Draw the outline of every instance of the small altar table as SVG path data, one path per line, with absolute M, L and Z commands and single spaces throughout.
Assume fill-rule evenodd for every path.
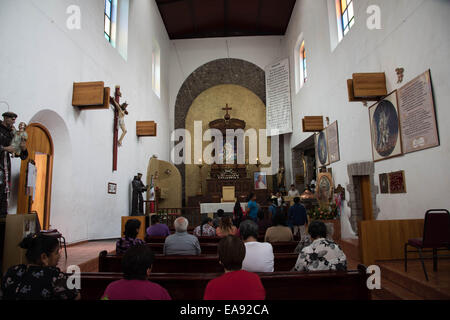
M 235 204 L 234 202 L 230 202 L 226 203 L 201 203 L 200 206 L 200 213 L 202 214 L 206 214 L 215 213 L 220 209 L 224 210 L 225 213 L 232 213 L 234 208 Z M 241 203 L 241 207 L 244 212 L 246 211 L 247 207 L 247 203 Z

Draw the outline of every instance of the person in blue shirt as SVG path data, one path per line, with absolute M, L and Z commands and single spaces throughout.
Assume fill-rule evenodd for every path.
M 294 236 L 299 234 L 302 241 L 306 234 L 306 229 L 305 225 L 308 223 L 307 214 L 305 207 L 300 203 L 300 197 L 295 197 L 294 200 L 294 204 L 289 210 L 288 217 L 289 225 L 293 230 Z
M 269 199 L 269 206 L 268 211 L 269 209 L 270 217 L 273 224 L 273 222 L 274 218 L 277 213 L 280 212 L 278 205 L 278 201 L 277 198 L 273 198 Z
M 256 202 L 256 195 L 253 193 L 251 193 L 248 198 L 249 200 L 247 206 L 247 210 L 249 218 L 250 218 L 254 221 L 257 222 L 257 215 L 259 210 L 259 206 Z

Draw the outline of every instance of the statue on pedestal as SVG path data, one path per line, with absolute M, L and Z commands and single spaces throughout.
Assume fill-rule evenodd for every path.
M 133 191 L 132 198 L 132 209 L 131 216 L 137 216 L 144 215 L 143 197 L 142 192 L 147 191 L 148 187 L 144 185 L 141 179 L 143 174 L 139 173 L 134 178 L 132 182 L 132 187 Z

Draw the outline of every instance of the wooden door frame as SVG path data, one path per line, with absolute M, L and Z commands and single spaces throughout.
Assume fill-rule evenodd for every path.
M 54 147 L 53 141 L 50 133 L 46 127 L 41 124 L 37 123 L 30 123 L 26 129 L 35 127 L 40 129 L 44 132 L 48 139 L 50 144 L 50 154 L 48 154 L 47 168 L 46 183 L 45 198 L 44 211 L 44 220 L 41 227 L 44 229 L 48 229 L 50 220 L 51 197 L 52 183 L 53 163 Z M 35 150 L 31 151 L 29 149 L 29 155 L 27 159 L 22 161 L 21 165 L 20 174 L 27 174 L 26 166 L 28 165 L 29 160 L 35 158 Z M 30 210 L 29 203 L 25 203 L 23 206 L 27 212 Z M 24 213 L 26 212 L 19 212 L 20 207 L 18 202 L 17 207 L 17 214 Z M 20 198 L 21 189 L 19 182 L 18 201 Z M 22 166 L 25 166 L 25 169 L 22 169 Z M 26 181 L 26 177 L 24 179 L 23 181 Z M 22 181 L 22 177 L 19 179 Z

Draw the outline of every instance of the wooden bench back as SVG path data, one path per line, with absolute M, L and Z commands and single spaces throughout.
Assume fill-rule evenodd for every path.
M 220 264 L 217 255 L 182 256 L 172 256 L 156 255 L 155 261 L 152 267 L 152 272 L 159 273 L 219 273 L 223 272 L 223 268 Z M 102 251 L 99 256 L 99 272 L 122 272 L 122 255 L 109 254 L 105 251 Z M 274 259 L 274 271 L 290 271 L 294 266 L 298 258 L 298 254 L 286 253 L 276 253 Z
M 293 253 L 298 244 L 297 242 L 292 241 L 290 242 L 284 242 L 272 243 L 274 253 Z M 217 254 L 218 243 L 210 242 L 212 243 L 202 242 L 200 244 L 202 254 Z M 146 245 L 150 247 L 155 254 L 162 254 L 163 252 L 164 243 L 147 243 Z
M 304 273 L 292 272 L 258 273 L 266 292 L 266 300 L 370 300 L 370 294 L 366 284 L 367 278 L 364 266 L 360 265 L 357 270 L 344 272 L 326 272 Z M 168 291 L 173 300 L 202 300 L 207 283 L 224 273 L 182 274 L 152 273 L 149 280 L 158 283 Z M 109 283 L 121 279 L 123 275 L 119 273 L 81 273 L 81 300 L 96 300 L 100 299 Z

